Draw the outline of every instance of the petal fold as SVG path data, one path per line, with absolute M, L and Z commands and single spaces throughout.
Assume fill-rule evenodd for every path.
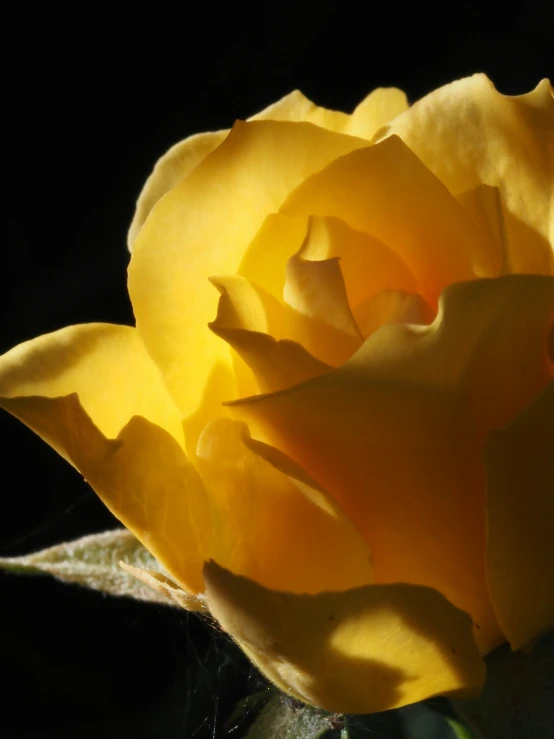
M 485 666 L 479 655 L 472 635 L 471 620 L 433 589 L 408 585 L 374 585 L 335 593 L 297 594 L 269 589 L 209 562 L 204 570 L 208 603 L 212 614 L 267 677 L 285 691 L 302 700 L 333 712 L 366 713 L 387 710 L 438 695 L 469 697 L 481 689 L 485 676 Z
M 434 308 L 442 290 L 451 283 L 475 278 L 477 272 L 489 274 L 490 265 L 482 264 L 490 250 L 468 215 L 446 188 L 422 163 L 398 137 L 393 136 L 380 143 L 345 155 L 332 162 L 324 169 L 308 178 L 292 193 L 282 207 L 281 212 L 292 217 L 315 215 L 340 218 L 352 228 L 369 234 L 387 245 L 403 260 L 418 282 L 417 290 Z
M 554 278 L 536 276 L 509 276 L 454 285 L 445 292 L 437 318 L 431 326 L 389 325 L 375 332 L 349 362 L 325 375 L 286 391 L 230 404 L 234 414 L 248 423 L 255 437 L 274 445 L 293 458 L 332 494 L 363 533 L 373 553 L 377 583 L 406 582 L 434 587 L 473 616 L 481 649 L 487 652 L 503 640 L 489 599 L 485 568 L 485 478 L 481 460 L 482 445 L 489 431 L 511 422 L 544 388 L 552 377 L 552 364 L 547 353 L 547 338 L 554 312 Z
M 372 582 L 373 578 L 371 556 L 367 545 L 360 534 L 335 502 L 321 490 L 310 486 L 305 475 L 304 481 L 285 473 L 281 458 L 279 466 L 274 465 L 271 453 L 265 448 L 261 456 L 257 444 L 250 444 L 248 430 L 244 424 L 228 419 L 220 419 L 210 423 L 204 430 L 198 442 L 196 465 L 209 496 L 213 518 L 213 556 L 235 572 L 245 575 L 267 586 L 297 592 L 315 592 L 342 589 Z
M 93 423 L 81 405 L 76 394 L 52 398 L 34 396 L 3 399 L 2 406 L 29 426 L 78 469 L 109 509 L 159 561 L 179 584 L 194 595 L 203 591 L 201 571 L 203 562 L 211 552 L 210 531 L 210 514 L 201 481 L 179 444 L 167 431 L 139 416 L 133 417 L 114 440 L 106 438 Z
M 301 254 L 292 256 L 287 265 L 284 292 L 284 299 L 289 305 L 302 314 L 318 319 L 361 341 L 361 336 L 351 311 L 338 258 L 334 258 L 322 260 L 312 260 L 303 258 Z
M 355 307 L 353 314 L 363 338 L 367 338 L 375 331 L 382 326 L 397 323 L 417 324 L 422 325 L 431 323 L 434 317 L 434 313 L 426 302 L 419 294 L 396 290 L 384 290 L 371 296 Z
M 276 121 L 307 122 L 321 126 L 329 130 L 369 139 L 395 116 L 408 107 L 404 93 L 394 88 L 379 88 L 366 97 L 357 107 L 352 115 L 323 108 L 314 104 L 299 91 L 295 90 L 248 119 L 249 121 L 264 120 Z M 137 235 L 149 214 L 156 203 L 191 172 L 207 156 L 221 144 L 229 133 L 229 129 L 192 135 L 174 145 L 158 160 L 153 171 L 146 181 L 138 199 L 135 212 L 128 236 L 129 251 L 131 251 Z
M 434 174 L 456 195 L 483 184 L 499 188 L 502 202 L 506 209 L 506 227 L 512 272 L 521 273 L 554 274 L 554 99 L 550 82 L 544 78 L 530 93 L 517 96 L 506 96 L 499 93 L 485 75 L 477 74 L 439 88 L 412 105 L 410 109 L 398 116 L 386 129 L 386 135 L 397 134 Z
M 159 560 L 179 583 L 194 593 L 202 590 L 201 567 L 209 552 L 209 512 L 201 482 L 184 452 L 184 435 L 178 411 L 163 384 L 159 371 L 148 355 L 135 329 L 110 324 L 90 324 L 66 328 L 22 344 L 0 358 L 0 404 L 32 429 L 81 472 L 111 511 Z
M 82 407 L 105 436 L 114 438 L 134 415 L 142 416 L 165 429 L 183 446 L 183 432 L 179 413 L 164 385 L 159 371 L 150 358 L 135 329 L 130 327 L 110 324 L 86 324 L 68 327 L 23 343 L 0 357 L 0 397 L 13 398 L 20 396 L 40 396 L 52 398 L 77 393 Z
M 402 259 L 386 245 L 370 234 L 355 230 L 342 220 L 334 217 L 312 216 L 309 220 L 309 229 L 299 254 L 302 258 L 314 261 L 336 259 L 340 259 L 340 267 L 350 306 L 354 307 L 371 296 L 384 290 L 396 290 L 413 291 L 417 290 L 417 281 Z
M 247 247 L 269 213 L 277 211 L 290 192 L 311 174 L 343 154 L 366 145 L 368 141 L 330 132 L 308 123 L 258 121 L 250 123 L 237 123 L 223 143 L 200 163 L 184 180 L 157 203 L 137 237 L 129 271 L 129 289 L 137 321 L 137 328 L 151 355 L 161 369 L 170 391 L 184 418 L 195 412 L 215 363 L 230 365 L 230 353 L 227 346 L 205 328 L 216 311 L 217 297 L 207 278 L 215 274 L 235 274 Z M 228 388 L 228 398 L 234 395 L 233 388 Z

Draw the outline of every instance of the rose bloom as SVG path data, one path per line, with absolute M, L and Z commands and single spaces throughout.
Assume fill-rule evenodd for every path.
M 506 640 L 518 650 L 554 626 L 554 299 L 553 216 L 554 104 L 551 85 L 545 79 L 530 93 L 512 98 L 499 93 L 483 74 L 439 88 L 410 107 L 397 89 L 375 89 L 350 115 L 319 108 L 296 91 L 233 130 L 193 136 L 173 147 L 157 164 L 140 197 L 130 233 L 129 287 L 137 328 L 102 324 L 71 326 L 20 345 L 0 358 L 2 406 L 26 423 L 80 471 L 110 509 L 162 563 L 170 578 L 134 569 L 136 575 L 170 592 L 188 609 L 208 610 L 270 680 L 292 696 L 332 711 L 364 713 L 392 708 L 440 694 L 467 698 L 480 690 L 486 673 L 482 657 Z

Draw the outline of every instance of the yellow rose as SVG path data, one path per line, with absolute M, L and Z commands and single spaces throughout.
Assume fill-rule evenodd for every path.
M 273 682 L 294 696 L 332 711 L 367 713 L 391 708 L 439 694 L 466 696 L 479 691 L 486 671 L 481 657 L 506 639 L 517 649 L 554 626 L 554 262 L 552 249 L 554 102 L 548 80 L 519 98 L 500 95 L 483 75 L 477 75 L 440 88 L 409 108 L 399 90 L 375 90 L 351 115 L 320 109 L 296 92 L 232 131 L 192 137 L 173 148 L 158 164 L 141 197 L 133 225 L 129 286 L 138 327 L 96 324 L 69 327 L 18 346 L 0 359 L 2 405 L 36 431 L 83 474 L 111 510 L 159 560 L 181 589 L 179 599 L 190 608 L 207 608 Z M 155 575 L 137 573 L 155 584 Z

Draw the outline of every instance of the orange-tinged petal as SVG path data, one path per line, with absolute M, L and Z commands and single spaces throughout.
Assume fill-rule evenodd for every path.
M 487 473 L 488 541 L 487 550 L 488 578 L 492 600 L 500 624 L 514 650 L 523 647 L 532 640 L 554 628 L 554 382 L 551 382 L 542 395 L 511 424 L 490 434 L 485 447 L 485 462 Z
M 483 265 L 489 250 L 470 218 L 441 182 L 429 171 L 398 137 L 391 137 L 380 143 L 351 153 L 335 160 L 320 172 L 308 178 L 289 196 L 281 211 L 288 216 L 314 215 L 339 217 L 353 228 L 370 234 L 383 242 L 401 257 L 418 281 L 418 291 L 434 308 L 442 290 L 451 283 L 474 278 L 478 274 L 487 274 L 488 265 Z
M 120 432 L 115 440 L 108 439 L 94 424 L 81 405 L 76 394 L 63 397 L 19 397 L 3 399 L 2 405 L 36 432 L 77 468 L 111 511 L 149 550 L 181 585 L 193 594 L 203 590 L 201 571 L 202 564 L 210 552 L 210 525 L 209 510 L 200 479 L 178 443 L 167 431 L 139 416 L 133 417 Z
M 485 483 L 480 451 L 487 431 L 508 423 L 541 392 L 552 376 L 552 364 L 547 356 L 546 339 L 554 311 L 554 279 L 540 276 L 510 276 L 455 285 L 445 292 L 439 316 L 431 326 L 388 325 L 375 332 L 353 358 L 340 368 L 289 390 L 232 404 L 233 412 L 248 422 L 255 437 L 261 437 L 289 454 L 333 495 L 364 534 L 373 552 L 377 582 L 409 582 L 427 585 L 443 592 L 455 605 L 473 614 L 482 651 L 490 650 L 503 639 L 489 601 L 485 575 Z
M 512 97 L 499 94 L 485 75 L 479 74 L 452 83 L 433 91 L 395 119 L 387 129 L 387 134 L 397 134 L 452 192 L 457 194 L 483 184 L 498 187 L 506 210 L 506 223 L 511 267 L 514 272 L 554 274 L 553 246 L 554 180 L 554 99 L 549 81 L 545 79 L 530 93 Z
M 481 690 L 485 676 L 485 666 L 479 655 L 472 635 L 471 620 L 436 591 L 429 588 L 401 584 L 368 586 L 336 593 L 296 594 L 269 589 L 210 562 L 205 567 L 204 574 L 210 611 L 266 676 L 284 690 L 296 697 L 332 712 L 367 713 L 391 709 L 440 694 L 467 698 Z
M 368 298 L 358 305 L 353 312 L 357 325 L 363 337 L 367 338 L 375 331 L 382 326 L 394 323 L 425 324 L 431 323 L 434 317 L 434 313 L 420 295 L 399 290 L 384 290 Z
M 82 407 L 105 437 L 114 438 L 134 414 L 143 416 L 168 431 L 183 446 L 184 440 L 179 413 L 164 385 L 159 371 L 150 358 L 135 329 L 130 327 L 110 324 L 85 324 L 66 328 L 23 343 L 0 357 L 0 397 L 34 396 L 55 397 L 77 393 Z
M 245 425 L 229 419 L 219 419 L 208 424 L 198 442 L 196 465 L 210 499 L 213 518 L 213 556 L 237 573 L 244 574 L 267 586 L 298 592 L 311 593 L 348 588 L 373 582 L 371 556 L 365 541 L 337 504 L 323 492 L 281 471 L 270 462 L 271 456 L 265 449 L 262 457 L 257 452 L 257 445 L 248 445 L 248 431 Z
M 417 290 L 417 281 L 402 259 L 386 245 L 370 234 L 355 230 L 339 218 L 314 216 L 309 219 L 309 230 L 299 254 L 302 258 L 313 260 L 322 260 L 336 258 L 340 259 L 340 266 L 350 306 L 354 307 L 369 297 L 384 290 L 395 290 L 413 291 Z
M 368 144 L 363 140 L 332 133 L 307 123 L 258 121 L 251 123 L 237 123 L 225 141 L 196 167 L 190 175 L 158 202 L 137 237 L 129 271 L 129 288 L 139 331 L 150 353 L 162 371 L 171 394 L 185 418 L 195 412 L 213 366 L 218 362 L 229 365 L 230 353 L 227 346 L 205 328 L 216 313 L 217 294 L 207 280 L 213 274 L 235 274 L 248 245 L 269 213 L 277 210 L 290 192 L 307 177 L 341 155 Z M 233 388 L 229 388 L 229 397 L 233 397 Z

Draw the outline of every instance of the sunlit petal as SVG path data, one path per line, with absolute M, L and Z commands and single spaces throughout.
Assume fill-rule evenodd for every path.
M 162 371 L 167 385 L 183 416 L 187 417 L 196 410 L 215 363 L 230 365 L 230 352 L 226 344 L 205 329 L 216 313 L 217 293 L 207 280 L 211 275 L 236 273 L 246 249 L 268 214 L 277 210 L 290 192 L 307 177 L 341 155 L 367 144 L 364 140 L 333 133 L 307 123 L 258 121 L 251 123 L 237 123 L 225 141 L 193 170 L 190 175 L 158 202 L 137 237 L 129 271 L 129 287 L 139 331 L 150 353 Z
M 371 234 L 392 249 L 402 259 L 418 281 L 418 290 L 431 306 L 435 307 L 441 291 L 450 283 L 474 278 L 490 248 L 482 243 L 484 239 L 464 210 L 443 185 L 397 137 L 391 137 L 380 143 L 338 158 L 320 172 L 305 180 L 289 197 L 281 209 L 284 214 L 297 217 L 304 215 L 334 216 L 341 219 L 353 228 Z
M 483 184 L 499 188 L 502 202 L 506 210 L 506 226 L 512 271 L 521 273 L 554 274 L 554 98 L 549 80 L 542 80 L 532 92 L 517 96 L 506 96 L 498 93 L 486 75 L 478 74 L 441 87 L 423 98 L 394 120 L 387 129 L 387 135 L 397 134 L 452 192 L 457 194 Z
M 210 610 L 222 626 L 239 644 L 266 676 L 284 690 L 301 699 L 330 711 L 364 713 L 387 710 L 440 694 L 467 697 L 479 691 L 484 681 L 485 667 L 474 644 L 470 619 L 437 592 L 429 588 L 401 584 L 364 587 L 335 593 L 297 594 L 264 588 L 251 580 L 235 575 L 212 562 L 205 567 L 204 573 Z

